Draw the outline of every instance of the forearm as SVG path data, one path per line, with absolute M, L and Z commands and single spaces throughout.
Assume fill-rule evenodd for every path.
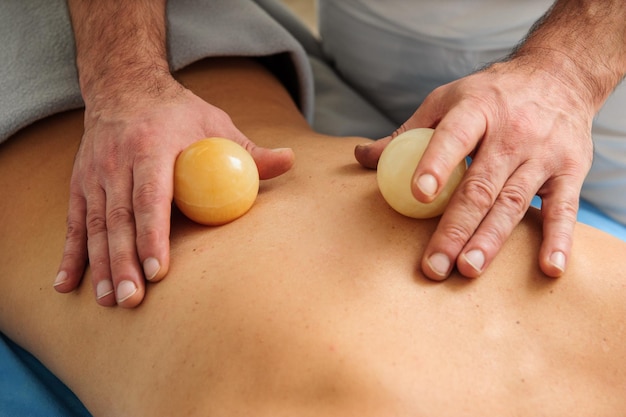
M 106 97 L 129 96 L 139 93 L 153 93 L 160 92 L 163 82 L 169 75 L 166 46 L 166 0 L 113 0 L 101 1 L 79 0 L 68 0 L 68 4 L 76 43 L 76 58 L 81 90 L 88 106 L 92 101 Z
M 585 102 L 589 104 L 595 113 L 626 74 L 626 3 L 622 0 L 557 0 L 549 11 L 531 30 L 526 40 L 516 49 L 511 58 L 523 62 L 531 62 L 540 69 L 550 72 L 581 94 Z

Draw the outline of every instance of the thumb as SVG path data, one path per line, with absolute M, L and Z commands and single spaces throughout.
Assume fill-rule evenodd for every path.
M 259 173 L 259 178 L 263 180 L 273 178 L 283 174 L 291 169 L 295 160 L 295 155 L 292 149 L 288 148 L 281 148 L 271 149 L 260 147 L 255 145 L 249 149 L 249 151 L 257 166 Z
M 383 151 L 389 143 L 392 140 L 399 135 L 407 131 L 424 125 L 419 123 L 418 118 L 415 116 L 419 113 L 417 111 L 415 114 L 390 135 L 381 139 L 375 141 L 375 142 L 364 145 L 357 145 L 354 152 L 355 157 L 360 164 L 367 168 L 376 169 L 380 157 Z
M 259 174 L 259 178 L 263 180 L 273 178 L 283 174 L 291 169 L 295 160 L 295 155 L 292 149 L 288 148 L 281 148 L 271 149 L 258 146 L 252 141 L 245 136 L 242 132 L 235 128 L 235 131 L 231 133 L 230 139 L 238 143 L 245 148 L 252 157 L 257 167 Z
M 364 167 L 372 169 L 376 169 L 381 154 L 387 145 L 392 139 L 392 136 L 387 136 L 387 137 L 365 145 L 358 145 L 355 147 L 354 154 L 357 161 Z

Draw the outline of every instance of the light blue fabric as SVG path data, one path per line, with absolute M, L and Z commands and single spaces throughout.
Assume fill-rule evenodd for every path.
M 578 221 L 604 231 L 622 240 L 626 241 L 626 226 L 614 220 L 605 214 L 592 204 L 585 200 L 581 200 L 579 212 L 577 217 Z

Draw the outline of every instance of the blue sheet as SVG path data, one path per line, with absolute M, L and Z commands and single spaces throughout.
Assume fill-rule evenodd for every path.
M 5 417 L 77 417 L 90 416 L 90 414 L 73 393 L 35 358 L 0 333 L 0 416 Z
M 619 238 L 622 240 L 626 241 L 626 226 L 611 219 L 605 215 L 599 210 L 591 204 L 583 200 L 581 204 L 578 216 L 578 221 L 595 227 Z

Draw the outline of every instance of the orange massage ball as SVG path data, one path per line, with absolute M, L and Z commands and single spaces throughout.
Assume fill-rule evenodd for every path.
M 259 188 L 259 176 L 257 167 L 251 155 L 241 146 L 230 140 L 222 138 L 208 138 L 196 142 L 185 149 L 178 157 L 175 164 L 174 177 L 174 200 L 178 208 L 190 219 L 200 224 L 214 226 L 220 225 L 233 221 L 247 212 L 255 202 Z

